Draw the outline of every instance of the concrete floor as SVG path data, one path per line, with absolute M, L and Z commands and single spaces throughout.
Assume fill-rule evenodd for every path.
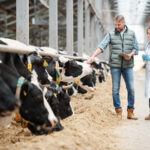
M 126 108 L 123 108 L 124 112 L 123 115 L 123 119 L 122 121 L 123 125 L 116 128 L 114 132 L 115 136 L 116 134 L 118 138 L 118 140 L 116 140 L 116 145 L 122 150 L 150 150 L 150 121 L 148 120 L 149 121 L 144 120 L 145 116 L 147 116 L 149 113 L 148 101 L 145 97 L 144 95 L 145 85 L 145 73 L 141 71 L 137 71 L 135 72 L 134 72 L 135 98 L 135 113 L 138 118 L 139 118 L 137 121 L 133 120 L 127 120 L 126 117 L 127 113 L 126 110 L 125 112 Z

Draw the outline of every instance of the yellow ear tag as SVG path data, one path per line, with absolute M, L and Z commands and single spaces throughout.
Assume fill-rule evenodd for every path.
M 56 77 L 56 82 L 57 84 L 60 83 L 61 80 L 60 77 Z
M 28 64 L 27 67 L 27 68 L 31 73 L 32 71 L 32 64 Z
M 59 64 L 57 60 L 56 62 L 56 66 L 55 67 L 58 72 L 59 66 Z
M 27 94 L 27 92 L 25 91 L 23 91 L 24 96 L 28 95 Z
M 79 78 L 75 81 L 75 85 L 76 83 L 78 85 L 80 81 L 80 78 Z
M 48 65 L 47 61 L 45 60 L 44 59 L 43 66 L 45 67 L 49 66 Z
M 20 114 L 18 113 L 16 114 L 15 115 L 14 120 L 19 123 L 20 122 L 22 121 L 22 118 Z

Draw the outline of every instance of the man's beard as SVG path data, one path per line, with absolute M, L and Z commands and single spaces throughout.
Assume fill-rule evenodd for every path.
M 122 32 L 124 29 L 125 28 L 121 29 L 115 29 L 119 32 Z

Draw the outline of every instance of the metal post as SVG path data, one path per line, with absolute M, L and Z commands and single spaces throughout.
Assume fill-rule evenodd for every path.
M 58 1 L 56 0 L 49 0 L 49 46 L 53 48 L 58 49 Z
M 90 13 L 89 2 L 87 1 L 85 1 L 85 53 L 88 54 L 90 49 L 89 50 L 90 43 L 90 39 L 89 41 L 90 35 Z
M 83 0 L 78 0 L 78 52 L 79 56 L 82 56 L 83 52 Z
M 94 49 L 94 36 L 95 36 L 94 32 L 95 34 L 94 29 L 94 23 L 95 17 L 94 15 L 91 19 L 91 31 L 89 32 L 91 32 L 90 36 L 91 48 L 90 46 L 91 50 L 91 55 L 93 53 Z
M 16 28 L 16 38 L 17 40 L 22 42 L 28 45 L 29 43 L 29 0 L 16 0 L 16 19 L 17 17 L 16 21 L 17 19 Z
M 71 55 L 73 54 L 73 0 L 67 0 L 66 5 L 66 11 L 67 21 L 66 19 L 67 32 L 66 30 L 67 34 L 66 45 L 68 54 Z

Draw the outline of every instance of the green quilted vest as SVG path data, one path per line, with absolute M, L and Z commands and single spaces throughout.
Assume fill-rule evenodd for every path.
M 134 62 L 133 57 L 128 61 L 126 60 L 121 56 L 118 55 L 122 52 L 123 52 L 127 54 L 131 53 L 134 47 L 133 48 L 134 32 L 130 30 L 127 28 L 122 37 L 121 36 L 119 32 L 114 31 L 110 33 L 110 50 L 109 63 L 110 67 L 114 67 L 125 68 L 133 67 L 134 66 Z

